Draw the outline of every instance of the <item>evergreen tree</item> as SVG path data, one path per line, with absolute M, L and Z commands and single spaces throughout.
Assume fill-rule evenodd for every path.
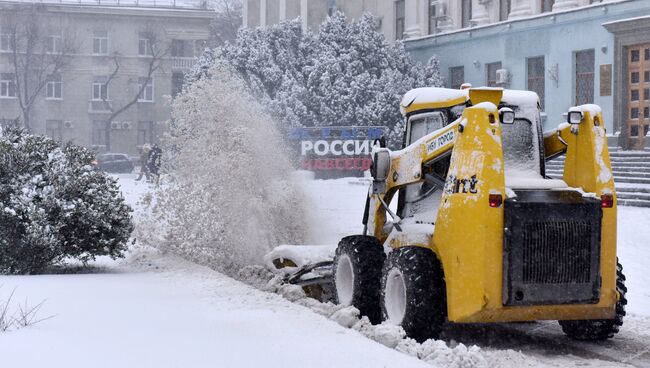
M 47 137 L 28 134 L 22 130 L 8 129 L 0 137 L 0 274 L 35 273 L 67 257 L 74 257 L 85 262 L 106 254 L 114 258 L 122 256 L 133 227 L 130 216 L 131 208 L 126 205 L 115 180 L 92 166 L 93 154 L 85 148 L 71 145 L 61 148 L 59 144 Z
M 399 109 L 399 103 L 402 95 L 412 88 L 427 86 L 442 86 L 437 60 L 433 56 L 427 65 L 422 65 L 412 60 L 401 42 L 389 43 L 381 33 L 376 30 L 376 20 L 370 13 L 350 22 L 342 13 L 337 12 L 323 23 L 318 33 L 303 30 L 299 19 L 284 22 L 265 28 L 241 29 L 235 42 L 227 44 L 217 51 L 222 55 L 216 62 L 225 62 L 233 66 L 246 82 L 251 92 L 258 97 L 271 112 L 285 127 L 306 126 L 386 126 L 390 129 L 389 140 L 392 146 L 400 145 L 404 126 Z

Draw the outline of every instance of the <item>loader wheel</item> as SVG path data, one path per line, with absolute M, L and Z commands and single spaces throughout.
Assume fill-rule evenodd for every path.
M 349 236 L 342 239 L 337 247 L 333 265 L 333 276 L 336 288 L 335 297 L 337 303 L 347 306 L 351 305 L 359 309 L 362 316 L 367 316 L 371 323 L 376 324 L 381 322 L 381 311 L 379 305 L 380 284 L 381 272 L 385 257 L 383 247 L 377 238 L 370 236 Z
M 617 261 L 617 279 L 616 286 L 619 298 L 616 304 L 616 314 L 614 319 L 604 320 L 583 320 L 559 321 L 564 333 L 571 338 L 578 340 L 587 340 L 594 341 L 605 340 L 614 336 L 619 330 L 623 323 L 623 318 L 626 314 L 625 309 L 627 302 L 625 295 L 627 291 L 625 284 L 626 279 L 622 271 L 622 265 Z
M 383 269 L 381 305 L 384 318 L 389 323 L 402 326 L 408 336 L 421 343 L 430 338 L 438 338 L 447 316 L 446 290 L 443 270 L 435 254 L 431 250 L 426 248 L 409 246 L 396 249 L 391 252 Z

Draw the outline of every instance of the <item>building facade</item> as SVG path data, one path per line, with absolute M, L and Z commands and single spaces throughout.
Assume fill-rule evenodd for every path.
M 406 47 L 415 58 L 424 61 L 436 54 L 448 87 L 457 88 L 461 83 L 468 82 L 475 86 L 494 86 L 535 91 L 540 97 L 546 129 L 553 128 L 565 120 L 564 113 L 572 106 L 591 103 L 601 106 L 611 145 L 619 145 L 628 149 L 640 149 L 650 145 L 650 1 L 640 0 L 598 1 L 502 1 L 490 0 L 472 4 L 470 27 L 423 35 L 406 40 Z
M 22 76 L 17 71 L 14 56 L 24 57 L 26 42 L 12 42 L 13 33 L 11 14 L 34 15 L 46 30 L 46 35 L 34 45 L 45 45 L 41 53 L 52 58 L 65 52 L 65 45 L 75 45 L 68 49 L 70 61 L 60 70 L 48 75 L 41 91 L 35 97 L 29 116 L 30 128 L 33 132 L 47 135 L 62 142 L 69 141 L 92 148 L 98 152 L 119 152 L 135 155 L 144 144 L 154 143 L 166 128 L 170 118 L 170 97 L 182 89 L 183 73 L 191 68 L 209 36 L 209 24 L 213 16 L 212 10 L 177 8 L 169 6 L 154 7 L 80 4 L 32 3 L 0 1 L 0 123 L 8 124 L 18 118 L 23 120 L 21 105 L 25 99 L 19 96 Z M 48 73 L 55 70 L 44 67 L 37 73 Z M 112 114 L 121 109 L 125 110 L 108 122 Z M 46 60 L 40 57 L 34 60 Z
M 602 107 L 611 144 L 630 149 L 638 149 L 650 146 L 650 17 L 650 1 L 646 0 L 360 0 L 356 1 L 334 0 L 245 0 L 244 18 L 246 26 L 263 26 L 300 16 L 305 27 L 316 29 L 329 13 L 339 8 L 353 19 L 367 11 L 378 17 L 378 27 L 389 40 L 403 39 L 407 49 L 415 58 L 423 62 L 436 55 L 448 87 L 455 88 L 466 82 L 476 86 L 495 86 L 536 91 L 540 97 L 546 129 L 553 128 L 564 119 L 563 115 L 571 106 L 594 102 Z

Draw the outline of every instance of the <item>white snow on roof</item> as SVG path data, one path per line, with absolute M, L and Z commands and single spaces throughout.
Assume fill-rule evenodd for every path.
M 497 110 L 497 108 L 493 103 L 489 102 L 482 102 L 473 106 L 473 108 L 477 108 L 484 109 L 489 112 L 496 112 Z
M 414 103 L 429 103 L 442 102 L 462 98 L 468 99 L 468 90 L 460 90 L 444 88 L 430 87 L 423 87 L 410 90 L 404 96 L 401 103 L 401 107 L 407 107 Z
M 105 7 L 134 8 L 133 9 L 151 8 L 178 9 L 204 9 L 213 8 L 212 1 L 194 0 L 37 0 L 10 0 L 6 2 L 32 3 L 62 5 L 92 6 Z
M 503 93 L 502 102 L 508 105 L 524 106 L 525 105 L 532 105 L 536 107 L 539 100 L 538 96 L 535 92 L 518 90 L 509 90 L 505 89 Z

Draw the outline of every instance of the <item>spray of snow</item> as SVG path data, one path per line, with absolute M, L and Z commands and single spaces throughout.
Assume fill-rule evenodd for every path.
M 302 196 L 290 179 L 291 165 L 280 135 L 273 121 L 256 100 L 247 93 L 243 83 L 227 66 L 217 65 L 210 70 L 209 77 L 198 80 L 187 88 L 173 103 L 173 122 L 169 133 L 165 140 L 165 164 L 169 177 L 153 197 L 147 214 L 140 220 L 137 235 L 140 242 L 174 253 L 232 275 L 245 265 L 260 264 L 265 253 L 278 244 L 303 242 L 303 215 L 304 209 Z

